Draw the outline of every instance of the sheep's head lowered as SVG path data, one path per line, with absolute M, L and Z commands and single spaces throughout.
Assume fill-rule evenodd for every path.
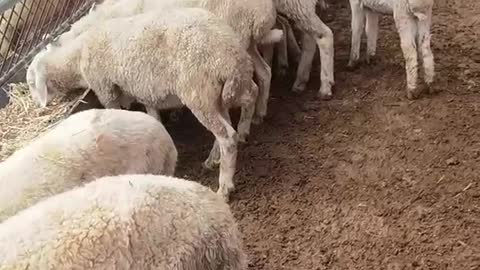
M 33 101 L 42 107 L 46 107 L 53 97 L 53 93 L 48 89 L 47 84 L 47 72 L 45 64 L 43 60 L 48 53 L 49 49 L 45 49 L 38 53 L 33 59 L 27 70 L 26 77 L 26 81 L 33 99 Z
M 83 89 L 87 87 L 86 83 L 80 73 L 79 68 L 80 51 L 82 42 L 73 42 L 60 46 L 55 43 L 51 43 L 43 50 L 36 55 L 27 70 L 26 79 L 30 92 L 35 103 L 42 107 L 46 107 L 55 95 L 66 95 L 70 92 L 79 88 Z

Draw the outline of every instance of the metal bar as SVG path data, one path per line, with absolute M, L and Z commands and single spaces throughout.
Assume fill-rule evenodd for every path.
M 54 38 L 67 29 L 71 23 L 75 21 L 82 15 L 89 11 L 90 4 L 94 1 L 89 1 L 85 1 L 81 7 L 73 11 L 68 18 L 58 25 L 54 25 L 54 28 L 51 32 L 47 27 L 45 32 L 50 32 L 50 36 L 47 38 L 41 41 L 23 57 L 23 59 L 14 64 L 7 72 L 0 77 L 0 87 L 2 87 L 20 70 L 25 67 L 36 54 L 40 50 Z M 33 39 L 32 43 L 33 45 L 33 41 L 36 39 Z M 46 11 L 44 9 L 42 12 Z M 66 12 L 61 12 L 64 14 Z M 51 21 L 49 25 L 51 25 Z M 38 28 L 37 31 L 38 34 Z
M 15 41 L 16 29 L 17 31 L 19 25 L 22 20 L 22 14 L 26 4 L 23 1 L 23 3 L 18 14 L 16 14 L 18 18 L 17 19 L 12 36 L 12 39 L 9 45 L 8 50 L 9 52 L 12 51 L 11 55 L 9 58 L 5 59 L 5 62 L 9 61 L 8 62 L 7 68 L 11 67 L 14 62 L 16 52 L 14 50 L 15 46 L 13 45 L 17 45 L 20 40 L 20 37 L 18 37 Z M 16 5 L 12 12 L 15 12 L 15 8 L 17 8 L 17 6 Z M 1 71 L 3 72 L 3 67 Z
M 0 0 L 0 13 L 4 13 L 7 10 L 11 8 L 17 3 L 21 1 L 22 0 Z

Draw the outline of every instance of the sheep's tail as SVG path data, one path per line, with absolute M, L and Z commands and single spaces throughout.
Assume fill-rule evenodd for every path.
M 273 29 L 261 39 L 260 43 L 263 44 L 267 44 L 278 43 L 283 37 L 283 30 L 279 29 Z

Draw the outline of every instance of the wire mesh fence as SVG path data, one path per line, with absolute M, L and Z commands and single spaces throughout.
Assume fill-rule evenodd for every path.
M 86 13 L 95 0 L 0 0 L 0 11 L 2 14 L 0 18 L 0 88 L 5 89 L 4 87 L 17 72 L 25 67 L 36 53 L 54 38 L 67 29 L 69 25 Z

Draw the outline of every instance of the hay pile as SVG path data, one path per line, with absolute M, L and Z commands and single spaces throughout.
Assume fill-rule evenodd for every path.
M 51 105 L 45 108 L 38 107 L 33 101 L 31 97 L 26 83 L 21 83 L 17 84 L 10 84 L 10 102 L 6 107 L 0 110 L 0 161 L 3 161 L 15 151 L 23 146 L 61 120 L 64 119 L 74 105 L 81 99 L 80 94 L 73 97 L 65 98 L 57 98 L 52 101 Z

